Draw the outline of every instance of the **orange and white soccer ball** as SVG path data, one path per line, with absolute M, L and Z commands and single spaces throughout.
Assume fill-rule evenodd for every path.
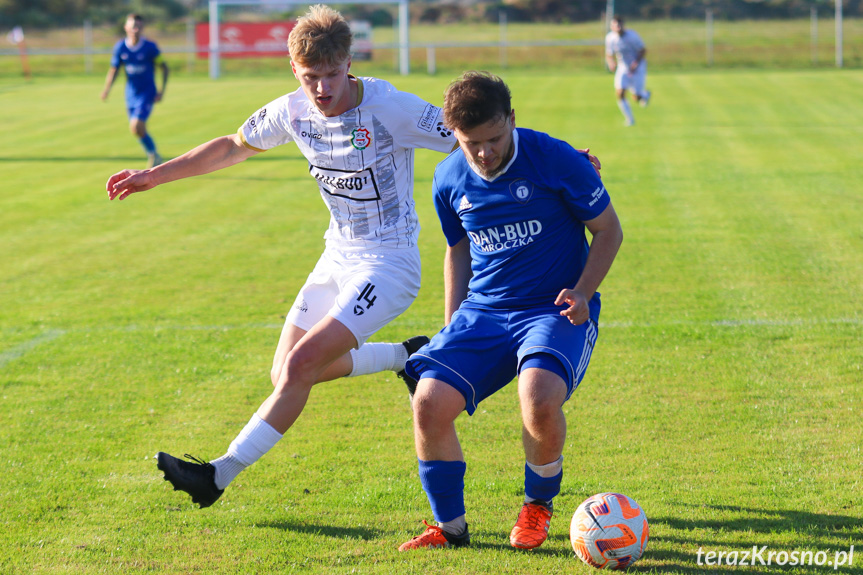
M 570 540 L 575 554 L 587 564 L 600 569 L 626 569 L 641 557 L 646 547 L 649 533 L 648 521 L 642 508 L 632 499 L 624 495 L 615 493 L 600 493 L 585 500 L 577 509 L 572 518 L 570 529 Z

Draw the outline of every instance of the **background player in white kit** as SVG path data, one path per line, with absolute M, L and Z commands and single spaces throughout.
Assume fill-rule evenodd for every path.
M 627 90 L 632 92 L 634 100 L 644 107 L 648 104 L 652 93 L 646 90 L 647 63 L 645 58 L 646 48 L 640 36 L 634 31 L 626 28 L 622 17 L 616 15 L 611 22 L 611 30 L 606 37 L 606 60 L 610 71 L 615 73 L 614 82 L 618 105 L 625 118 L 626 126 L 634 125 L 634 119 L 631 108 L 625 96 Z
M 451 132 L 443 127 L 440 109 L 379 79 L 350 76 L 351 30 L 341 14 L 319 4 L 298 20 L 288 39 L 292 68 L 301 88 L 264 106 L 248 119 L 235 134 L 217 138 L 155 168 L 143 171 L 123 170 L 107 180 L 108 197 L 121 199 L 161 184 L 225 168 L 278 145 L 294 142 L 306 158 L 331 215 L 324 252 L 296 299 L 280 336 L 271 373 L 274 390 L 221 457 L 208 463 L 193 458 L 189 463 L 164 453 L 157 454 L 158 466 L 176 489 L 185 491 L 203 508 L 218 500 L 226 486 L 243 470 L 272 448 L 302 412 L 313 384 L 349 375 L 354 376 L 387 370 L 402 371 L 408 355 L 429 339 L 419 336 L 402 343 L 365 343 L 367 338 L 411 306 L 420 286 L 419 225 L 413 198 L 413 149 L 420 147 L 449 153 L 457 144 Z

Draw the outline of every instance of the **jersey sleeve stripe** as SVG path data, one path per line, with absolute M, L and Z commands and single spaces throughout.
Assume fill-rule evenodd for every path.
M 237 132 L 240 138 L 243 145 L 247 148 L 257 152 L 263 152 L 267 151 L 267 150 L 256 147 L 250 144 L 246 139 L 242 131 L 242 127 L 240 127 Z

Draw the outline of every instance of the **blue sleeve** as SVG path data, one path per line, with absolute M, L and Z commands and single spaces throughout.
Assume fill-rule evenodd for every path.
M 568 168 L 561 178 L 560 183 L 564 200 L 576 218 L 583 222 L 596 218 L 606 209 L 611 201 L 602 181 L 596 173 L 586 153 L 580 152 L 564 142 L 561 142 L 561 160 L 559 164 Z
M 433 190 L 433 202 L 440 221 L 442 230 L 449 246 L 454 246 L 467 235 L 458 216 L 449 200 L 449 194 L 447 188 L 440 187 L 437 170 L 433 180 L 432 192 Z
M 110 67 L 119 68 L 121 64 L 120 54 L 123 44 L 122 40 L 118 42 L 114 46 L 110 63 Z

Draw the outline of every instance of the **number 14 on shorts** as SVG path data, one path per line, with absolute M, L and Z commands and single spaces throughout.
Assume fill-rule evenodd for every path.
M 354 306 L 354 314 L 359 316 L 364 314 L 367 310 L 373 306 L 377 296 L 372 296 L 375 286 L 369 282 L 365 286 L 356 300 L 359 303 Z

